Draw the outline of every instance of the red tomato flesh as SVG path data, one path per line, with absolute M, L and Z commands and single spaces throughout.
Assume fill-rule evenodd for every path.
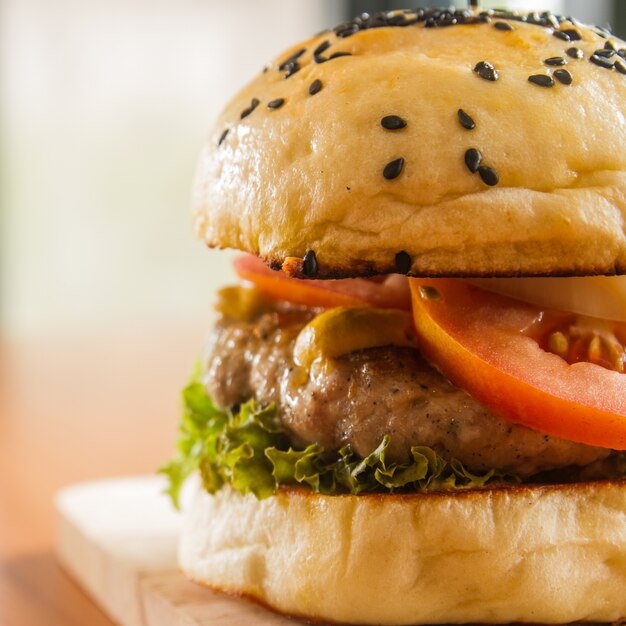
M 311 307 L 331 308 L 340 306 L 349 307 L 371 307 L 410 310 L 411 299 L 406 276 L 391 275 L 381 280 L 360 279 L 322 280 L 307 280 L 292 278 L 282 272 L 269 269 L 262 260 L 252 255 L 243 255 L 234 260 L 234 268 L 240 278 L 251 283 L 264 294 L 273 299 Z
M 558 437 L 586 444 L 621 450 L 626 449 L 626 375 L 589 362 L 569 363 L 564 359 L 541 348 L 531 332 L 541 318 L 542 311 L 536 307 L 482 290 L 463 281 L 451 279 L 409 279 L 412 296 L 414 318 L 421 350 L 442 373 L 495 413 L 510 421 Z

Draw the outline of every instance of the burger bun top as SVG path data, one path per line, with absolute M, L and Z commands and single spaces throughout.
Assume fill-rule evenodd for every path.
M 335 278 L 396 272 L 433 276 L 564 276 L 626 273 L 626 62 L 620 55 L 626 43 L 601 30 L 547 15 L 523 17 L 507 14 L 468 18 L 457 12 L 459 25 L 430 27 L 424 11 L 388 13 L 359 19 L 295 45 L 273 61 L 226 106 L 207 142 L 198 165 L 193 204 L 195 232 L 211 247 L 240 249 L 261 256 L 269 265 L 299 277 Z

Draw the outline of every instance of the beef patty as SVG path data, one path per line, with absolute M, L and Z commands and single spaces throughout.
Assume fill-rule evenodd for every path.
M 429 446 L 446 459 L 456 458 L 475 472 L 494 468 L 526 478 L 540 472 L 571 466 L 585 466 L 606 459 L 612 451 L 563 440 L 502 420 L 450 382 L 422 358 L 418 350 L 391 346 L 361 350 L 324 363 L 315 363 L 308 374 L 294 363 L 293 350 L 295 338 L 314 314 L 309 310 L 265 312 L 252 321 L 241 322 L 224 317 L 216 326 L 209 340 L 204 363 L 206 388 L 216 405 L 225 408 L 253 399 L 266 403 L 274 402 L 283 424 L 297 446 L 316 442 L 328 449 L 337 449 L 349 443 L 359 456 L 365 456 L 375 449 L 385 434 L 391 437 L 387 458 L 398 461 L 408 461 L 411 445 Z

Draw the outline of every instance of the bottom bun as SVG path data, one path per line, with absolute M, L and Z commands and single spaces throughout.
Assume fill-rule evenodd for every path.
M 251 596 L 282 613 L 319 620 L 359 624 L 404 625 L 408 624 L 532 622 L 562 624 L 576 621 L 615 622 L 626 617 L 626 481 L 549 486 L 520 486 L 459 492 L 398 495 L 323 496 L 296 489 L 281 491 L 276 495 L 261 501 L 226 488 L 211 496 L 199 487 L 186 511 L 179 556 L 182 569 L 192 579 L 225 592 Z

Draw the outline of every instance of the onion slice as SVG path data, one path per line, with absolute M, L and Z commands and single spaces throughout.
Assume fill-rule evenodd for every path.
M 472 279 L 468 282 L 483 289 L 529 303 L 544 309 L 564 311 L 586 316 L 615 321 L 626 322 L 626 276 L 595 277 L 549 278 L 498 278 Z

